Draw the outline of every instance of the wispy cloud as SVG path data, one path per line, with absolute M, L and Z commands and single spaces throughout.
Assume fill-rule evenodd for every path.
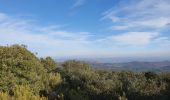
M 85 2 L 85 0 L 75 0 L 75 2 L 71 8 L 75 8 L 84 4 Z
M 116 35 L 114 34 L 107 37 L 98 41 L 102 41 L 110 45 L 111 45 L 111 43 L 117 46 L 123 46 L 124 50 L 127 46 L 128 47 L 127 51 L 131 50 L 134 52 L 137 52 L 132 50 L 136 49 L 140 51 L 141 50 L 149 52 L 158 50 L 156 51 L 169 52 L 169 51 L 165 50 L 170 48 L 170 45 L 168 45 L 170 40 L 169 36 L 165 35 L 164 30 L 167 30 L 170 26 L 170 11 L 169 13 L 170 5 L 170 1 L 168 0 L 124 0 L 126 1 L 121 1 L 120 3 L 108 10 L 103 13 L 102 21 L 103 20 L 108 20 L 111 24 L 112 25 L 108 26 L 111 31 L 115 32 L 115 29 L 117 33 L 118 32 Z
M 56 26 L 47 26 L 41 27 L 43 26 L 32 24 L 34 23 L 27 22 L 27 20 L 17 20 L 14 18 L 3 13 L 0 13 L 0 45 L 9 44 L 19 43 L 28 45 L 30 48 L 30 49 L 35 51 L 40 52 L 40 56 L 49 55 L 56 55 L 60 56 L 73 55 L 78 55 L 82 53 L 83 54 L 87 50 L 86 46 L 89 46 L 90 41 L 88 40 L 90 36 L 91 35 L 87 32 L 72 32 L 64 30 L 62 30 Z
M 154 39 L 160 38 L 159 33 L 149 32 L 126 32 L 121 34 L 109 36 L 106 38 L 100 40 L 100 41 L 105 42 L 110 44 L 111 43 L 117 45 L 125 45 L 136 46 L 140 47 L 138 46 L 144 46 L 149 45 L 154 41 L 156 40 Z
M 112 35 L 106 35 L 102 37 L 98 38 L 92 35 L 92 33 L 88 32 L 80 32 L 70 31 L 64 30 L 64 27 L 60 28 L 60 25 L 46 25 L 42 26 L 34 23 L 35 22 L 30 22 L 31 19 L 27 20 L 28 19 L 20 19 L 4 13 L 0 13 L 0 45 L 20 43 L 20 44 L 24 44 L 28 45 L 29 49 L 35 52 L 39 52 L 39 56 L 53 56 L 57 57 L 66 56 L 91 56 L 95 57 L 96 56 L 100 57 L 107 56 L 112 56 L 116 55 L 117 56 L 122 55 L 126 53 L 131 54 L 137 52 L 138 48 L 144 47 L 146 52 L 148 50 L 147 46 L 151 44 L 151 46 L 155 44 L 160 54 L 164 51 L 168 52 L 170 45 L 168 45 L 170 38 L 161 36 L 161 33 L 157 32 L 142 32 L 138 31 L 134 32 L 126 32 L 115 35 L 111 34 Z M 136 46 L 136 48 L 135 49 L 130 47 L 130 49 L 129 46 Z M 123 27 L 116 27 L 120 29 Z M 152 52 L 157 49 L 149 51 Z M 124 50 L 129 50 L 126 52 L 124 52 Z M 159 45 L 163 43 L 165 45 Z
M 124 33 L 119 35 L 114 35 L 107 38 L 107 40 L 111 40 L 109 41 L 116 44 L 125 45 L 136 45 L 138 46 L 143 45 L 147 45 L 151 43 L 152 41 L 153 40 L 159 36 L 159 33 L 147 32 L 126 32 L 128 33 Z
M 127 4 L 121 3 L 120 6 L 114 7 L 110 9 L 104 13 L 104 17 L 101 19 L 109 19 L 112 21 L 113 25 L 111 28 L 114 30 L 122 30 L 135 28 L 142 29 L 140 28 L 147 29 L 160 29 L 168 27 L 170 24 L 170 11 L 169 13 L 170 5 L 170 1 L 168 0 L 137 0 L 139 1 L 132 0 L 132 2 L 130 2 Z

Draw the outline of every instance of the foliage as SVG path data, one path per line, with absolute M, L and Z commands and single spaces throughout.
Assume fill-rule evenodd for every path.
M 42 64 L 43 64 L 44 68 L 49 72 L 50 72 L 56 69 L 57 64 L 56 63 L 51 57 L 45 57 L 47 58 L 42 58 L 40 59 Z
M 168 100 L 167 94 L 169 93 L 167 89 L 169 85 L 168 84 L 170 77 L 162 79 L 160 76 L 166 77 L 167 75 L 164 76 L 163 75 L 150 72 L 141 72 L 139 73 L 127 71 L 116 72 L 112 71 L 97 70 L 93 70 L 89 65 L 79 61 L 71 60 L 63 63 L 62 68 L 60 72 L 64 80 L 63 86 L 64 94 L 66 98 L 72 100 L 76 100 L 75 96 L 76 97 L 80 98 L 82 97 L 87 100 L 105 100 L 103 99 L 112 100 Z
M 0 100 L 7 100 L 11 99 L 11 98 L 8 93 L 4 92 L 0 92 Z
M 13 95 L 12 96 L 10 95 L 6 92 L 0 92 L 0 100 L 47 100 L 47 98 L 43 97 L 41 97 L 38 95 L 33 94 L 33 92 L 29 86 L 25 85 L 26 86 L 22 85 L 20 86 L 15 86 L 12 92 L 13 92 Z
M 57 67 L 57 63 L 50 57 L 43 58 L 39 59 L 25 47 L 28 47 L 24 45 L 14 45 L 10 46 L 0 46 L 0 100 L 61 100 L 169 100 L 170 96 L 170 72 L 157 73 L 149 72 L 140 72 L 118 71 L 95 70 L 88 64 L 80 61 L 72 60 L 66 61 L 62 63 L 61 67 Z
M 46 63 L 45 65 L 43 61 L 42 63 L 39 58 L 38 58 L 32 53 L 26 49 L 26 46 L 21 45 L 14 45 L 10 46 L 0 46 L 0 91 L 3 91 L 2 96 L 4 93 L 4 97 L 6 92 L 11 93 L 17 84 L 18 85 L 27 85 L 31 88 L 31 92 L 34 94 L 38 95 L 40 94 L 41 95 L 40 91 L 50 91 L 54 87 L 61 83 L 62 81 L 61 77 L 59 73 L 48 72 L 48 70 L 53 70 L 57 65 L 52 65 L 54 64 L 52 58 L 45 58 L 51 63 Z M 53 67 L 49 67 L 47 71 L 46 67 L 44 66 L 51 66 Z
M 0 81 L 0 90 L 6 91 L 10 90 L 17 84 L 29 84 L 33 86 L 31 86 L 35 92 L 39 93 L 38 92 L 42 87 L 43 89 L 43 85 L 41 81 L 43 77 L 46 73 L 45 69 L 43 67 L 38 58 L 34 56 L 34 54 L 30 52 L 25 48 L 18 45 L 12 45 L 14 46 L 6 47 L 0 47 L 0 71 L 1 69 L 0 76 L 1 80 Z

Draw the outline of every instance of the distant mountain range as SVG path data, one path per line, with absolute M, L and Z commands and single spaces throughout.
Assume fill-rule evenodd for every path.
M 63 62 L 67 60 L 73 59 L 81 61 L 93 62 L 106 63 L 120 63 L 124 62 L 122 63 L 128 62 L 132 62 L 136 61 L 141 62 L 159 62 L 170 61 L 170 56 L 166 56 L 168 57 L 114 57 L 106 58 L 108 57 L 104 58 L 106 57 L 97 58 L 93 57 L 95 58 L 91 58 L 85 57 L 86 58 L 80 57 L 59 57 L 61 58 L 54 57 L 57 59 L 54 59 L 58 62 Z
M 75 60 L 77 60 L 88 63 L 89 64 L 94 68 L 97 69 L 114 70 L 118 71 L 122 70 L 139 71 L 150 71 L 159 72 L 170 71 L 170 60 L 166 60 L 169 59 L 170 59 L 169 57 L 165 58 L 155 57 L 156 58 L 150 57 L 146 58 L 145 56 L 145 58 L 129 57 L 123 57 L 121 58 L 76 58 L 75 59 Z M 67 60 L 75 58 L 73 58 L 63 58 L 61 59 L 56 59 L 56 61 L 61 63 Z
M 170 61 L 166 61 L 152 62 L 147 62 L 137 61 L 132 61 L 134 62 L 117 63 L 107 63 L 91 62 L 86 62 L 89 63 L 93 68 L 98 69 L 113 70 L 119 71 L 120 70 L 124 70 L 139 71 L 152 71 L 157 72 L 166 71 L 170 71 Z

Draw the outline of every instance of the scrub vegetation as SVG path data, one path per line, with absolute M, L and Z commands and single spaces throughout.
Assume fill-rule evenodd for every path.
M 36 57 L 36 55 L 28 50 L 25 45 L 13 45 L 11 46 L 0 46 L 0 100 L 169 100 L 170 96 L 170 73 L 168 72 L 157 73 L 151 72 L 141 72 L 121 71 L 95 70 L 88 64 L 81 62 L 82 61 L 71 60 L 63 62 L 62 65 L 57 64 L 51 57 L 41 58 Z

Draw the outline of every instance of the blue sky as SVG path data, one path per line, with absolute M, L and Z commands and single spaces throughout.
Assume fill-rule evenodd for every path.
M 0 0 L 0 45 L 13 44 L 26 44 L 30 50 L 34 52 L 38 52 L 39 56 L 66 57 L 170 57 L 170 10 L 170 0 Z

